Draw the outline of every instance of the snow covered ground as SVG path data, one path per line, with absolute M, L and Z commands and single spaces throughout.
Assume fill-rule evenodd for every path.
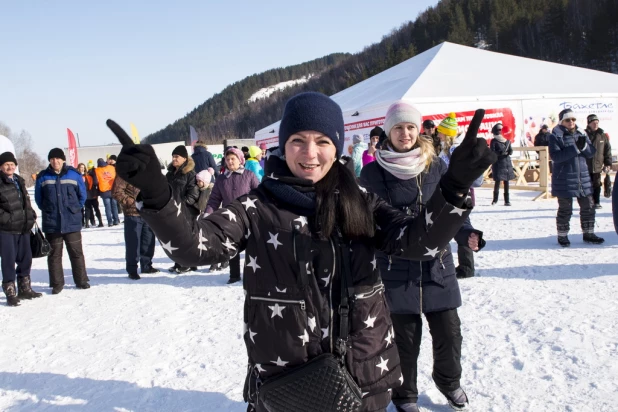
M 242 337 L 242 288 L 239 284 L 227 286 L 227 272 L 208 273 L 206 268 L 180 276 L 169 275 L 166 271 L 131 282 L 125 274 L 122 227 L 84 230 L 84 246 L 92 289 L 75 290 L 65 252 L 64 262 L 67 276 L 65 290 L 55 297 L 50 294 L 45 259 L 35 259 L 32 274 L 34 289 L 45 293 L 43 297 L 10 309 L 0 297 L 0 411 L 245 411 L 242 395 L 246 357 Z M 475 256 L 480 277 L 460 281 L 464 303 L 460 311 L 463 330 L 463 385 L 471 399 L 470 411 L 616 411 L 618 405 L 618 237 L 613 230 L 609 200 L 603 198 L 603 208 L 597 212 L 597 233 L 607 240 L 601 248 L 582 244 L 577 215 L 572 219 L 571 249 L 559 249 L 555 236 L 556 200 L 532 202 L 533 192 L 511 192 L 513 207 L 490 206 L 490 190 L 481 188 L 472 218 L 474 225 L 485 232 L 488 247 Z M 431 341 L 425 327 L 419 367 L 420 406 L 423 411 L 446 411 L 450 409 L 431 381 Z M 157 268 L 165 269 L 172 264 L 158 245 L 154 261 Z

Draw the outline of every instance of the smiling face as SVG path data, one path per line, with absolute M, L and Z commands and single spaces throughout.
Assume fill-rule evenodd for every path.
M 49 160 L 51 166 L 54 171 L 59 172 L 61 171 L 65 161 L 60 158 L 52 158 Z
M 414 146 L 417 140 L 419 134 L 419 130 L 415 124 L 407 122 L 401 122 L 394 125 L 389 134 L 389 139 L 395 151 L 400 152 L 406 152 L 411 150 Z
M 0 170 L 5 173 L 8 177 L 12 177 L 15 172 L 16 168 L 16 164 L 10 161 L 6 162 L 0 166 Z
M 336 160 L 336 148 L 330 138 L 319 132 L 313 131 L 304 131 L 293 134 L 289 137 L 285 144 L 285 156 L 287 165 L 294 176 L 301 178 L 310 180 L 315 183 L 321 180 L 328 172 Z

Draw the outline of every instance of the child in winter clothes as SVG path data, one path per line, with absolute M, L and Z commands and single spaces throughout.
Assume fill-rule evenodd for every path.
M 206 209 L 207 204 L 214 185 L 214 169 L 209 167 L 207 170 L 203 170 L 196 175 L 196 182 L 199 189 L 199 197 L 197 202 L 193 206 L 197 208 L 200 215 L 204 213 Z
M 250 157 L 246 160 L 245 165 L 245 169 L 253 172 L 256 176 L 259 183 L 263 178 L 264 174 L 262 166 L 260 164 L 262 157 L 262 150 L 257 146 L 252 146 L 248 148 Z

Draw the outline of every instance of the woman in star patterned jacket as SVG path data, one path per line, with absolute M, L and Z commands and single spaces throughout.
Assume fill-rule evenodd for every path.
M 266 165 L 268 175 L 258 188 L 205 218 L 192 222 L 182 217 L 186 207 L 173 198 L 171 190 L 155 178 L 158 167 L 154 151 L 150 145 L 133 145 L 130 138 L 114 121 L 108 120 L 108 125 L 124 146 L 117 163 L 118 173 L 141 190 L 143 205 L 140 213 L 152 228 L 169 257 L 183 266 L 205 265 L 230 258 L 244 250 L 246 258 L 243 281 L 245 293 L 244 318 L 246 329 L 244 337 L 248 353 L 248 370 L 244 393 L 250 411 L 263 412 L 265 407 L 257 401 L 257 389 L 264 380 L 301 365 L 320 354 L 333 351 L 339 331 L 339 302 L 342 268 L 349 269 L 353 277 L 354 298 L 351 303 L 346 356 L 346 366 L 363 392 L 362 411 L 384 411 L 390 401 L 390 389 L 400 385 L 402 377 L 394 336 L 375 256 L 377 250 L 407 259 L 426 260 L 447 245 L 470 212 L 465 196 L 471 183 L 492 161 L 492 155 L 472 141 L 451 164 L 452 174 L 447 173 L 426 206 L 434 219 L 428 226 L 424 219 L 415 219 L 390 206 L 375 195 L 363 193 L 356 184 L 354 175 L 339 162 L 344 142 L 344 123 L 340 107 L 326 95 L 310 92 L 297 95 L 286 104 L 279 131 L 279 140 L 283 153 L 280 157 L 271 155 Z M 481 114 L 472 121 L 478 130 Z

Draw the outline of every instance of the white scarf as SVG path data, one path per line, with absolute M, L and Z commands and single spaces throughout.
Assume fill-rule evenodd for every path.
M 398 178 L 404 180 L 408 180 L 414 178 L 422 172 L 426 168 L 427 155 L 421 152 L 421 148 L 417 148 L 411 151 L 402 153 L 392 151 L 387 145 L 387 150 L 382 149 L 376 152 L 375 156 L 378 163 L 386 170 Z

